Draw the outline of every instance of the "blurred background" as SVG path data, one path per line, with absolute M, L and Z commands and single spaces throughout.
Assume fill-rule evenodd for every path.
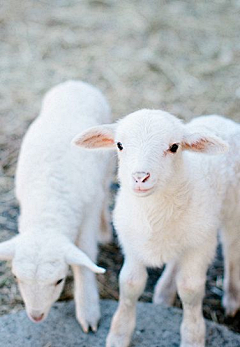
M 17 234 L 17 219 L 18 209 L 14 194 L 14 175 L 19 148 L 22 137 L 30 123 L 38 114 L 44 93 L 53 86 L 68 79 L 80 79 L 91 83 L 100 88 L 106 95 L 111 105 L 114 120 L 140 108 L 158 108 L 166 110 L 186 120 L 198 115 L 216 113 L 240 121 L 240 0 L 184 0 L 158 0 L 87 0 L 1 0 L 0 7 L 0 199 L 0 242 Z M 226 325 L 234 331 L 240 332 L 240 313 L 233 319 L 226 318 L 221 307 L 223 268 L 220 247 L 215 261 L 208 274 L 207 293 L 204 303 L 204 313 L 207 318 Z M 99 276 L 101 298 L 118 299 L 117 277 L 122 263 L 122 257 L 115 238 L 113 243 L 101 248 L 100 264 L 108 268 L 106 276 Z M 22 301 L 10 270 L 10 264 L 0 261 L 0 315 L 16 311 L 22 308 Z M 151 302 L 153 286 L 161 271 L 151 269 L 149 281 L 142 300 Z M 71 299 L 71 273 L 61 300 Z M 118 184 L 113 182 L 112 188 L 113 196 Z M 175 305 L 179 307 L 181 303 L 177 299 Z

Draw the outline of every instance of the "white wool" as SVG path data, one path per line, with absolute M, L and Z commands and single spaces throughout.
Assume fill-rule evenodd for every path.
M 181 347 L 204 347 L 205 328 L 201 308 L 207 269 L 214 256 L 217 240 L 217 229 L 222 228 L 223 232 L 226 274 L 224 306 L 229 314 L 234 314 L 240 306 L 240 286 L 239 282 L 240 266 L 240 232 L 238 227 L 240 212 L 240 159 L 239 155 L 240 139 L 240 125 L 220 116 L 206 116 L 197 118 L 186 125 L 175 117 L 163 111 L 141 110 L 122 119 L 114 125 L 95 127 L 84 133 L 84 139 L 79 135 L 78 143 L 85 147 L 88 136 L 90 143 L 95 133 L 102 134 L 105 142 L 112 143 L 112 149 L 120 142 L 119 159 L 119 179 L 121 186 L 117 198 L 114 214 L 114 224 L 125 255 L 125 261 L 120 277 L 120 300 L 118 309 L 114 316 L 107 342 L 107 347 L 128 347 L 135 324 L 135 304 L 144 289 L 147 276 L 146 267 L 160 267 L 164 264 L 168 264 L 155 289 L 154 302 L 172 304 L 177 289 L 183 303 L 184 315 L 181 331 Z M 173 144 L 178 145 L 177 151 L 172 154 L 171 149 Z M 94 144 L 93 148 L 99 148 L 103 145 Z M 109 134 L 106 141 L 106 130 Z
M 86 267 L 95 272 L 104 272 L 94 264 L 97 256 L 97 242 L 100 234 L 101 224 L 104 224 L 103 237 L 107 238 L 110 230 L 107 207 L 106 200 L 110 176 L 110 158 L 109 153 L 95 153 L 84 150 L 71 145 L 71 139 L 80 131 L 84 131 L 87 127 L 109 122 L 110 118 L 110 109 L 104 97 L 97 89 L 86 83 L 78 81 L 68 81 L 53 88 L 46 94 L 39 117 L 32 124 L 25 135 L 20 152 L 16 176 L 16 193 L 20 206 L 19 230 L 20 235 L 10 241 L 0 244 L 0 259 L 12 259 L 13 271 L 17 278 L 27 311 L 30 318 L 40 318 L 42 314 L 46 317 L 52 304 L 60 295 L 64 281 L 57 285 L 57 281 L 66 277 L 69 264 L 73 266 L 75 282 L 76 315 L 85 332 L 91 327 L 95 331 L 100 316 L 97 287 L 95 277 Z

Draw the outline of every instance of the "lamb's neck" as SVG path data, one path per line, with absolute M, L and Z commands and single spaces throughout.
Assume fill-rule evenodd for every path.
M 163 199 L 170 199 L 174 198 L 175 200 L 178 199 L 182 200 L 183 197 L 189 194 L 192 190 L 192 182 L 190 178 L 188 173 L 181 171 L 182 172 L 177 171 L 176 175 L 175 175 L 169 179 L 166 185 L 158 190 L 156 190 L 155 198 L 159 199 L 160 197 Z

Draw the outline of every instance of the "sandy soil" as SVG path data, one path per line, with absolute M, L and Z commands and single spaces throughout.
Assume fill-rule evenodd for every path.
M 107 96 L 112 107 L 114 119 L 133 111 L 144 107 L 165 109 L 187 120 L 196 115 L 218 113 L 240 121 L 240 82 L 239 75 L 240 41 L 239 37 L 240 27 L 240 0 L 197 1 L 111 0 L 45 0 L 2 0 L 0 6 L 0 192 L 0 241 L 16 235 L 18 207 L 14 197 L 13 182 L 17 156 L 22 137 L 31 121 L 37 116 L 43 94 L 52 86 L 67 79 L 83 79 L 99 87 Z M 220 252 L 209 273 L 206 299 L 204 303 L 205 316 L 217 322 L 224 323 L 234 330 L 240 332 L 240 315 L 233 319 L 226 319 L 220 305 L 222 293 L 222 262 Z M 117 298 L 117 275 L 123 261 L 116 242 L 101 249 L 100 263 L 108 267 L 108 275 L 99 278 L 101 294 L 103 298 Z M 22 309 L 22 302 L 10 271 L 10 265 L 0 261 L 0 314 Z M 152 297 L 152 288 L 160 272 L 151 270 L 149 283 L 142 299 L 149 301 Z M 62 299 L 70 298 L 71 277 Z

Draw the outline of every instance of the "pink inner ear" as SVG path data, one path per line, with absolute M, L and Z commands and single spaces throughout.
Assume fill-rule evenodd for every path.
M 198 151 L 202 151 L 206 149 L 206 144 L 210 142 L 204 139 L 199 140 L 201 141 L 194 142 L 190 144 L 188 143 L 183 143 L 183 147 L 186 149 L 190 149 Z
M 90 148 L 95 147 L 108 147 L 114 144 L 114 140 L 110 138 L 106 137 L 102 137 L 104 136 L 102 134 L 98 134 L 91 137 L 89 137 L 83 140 L 82 143 L 85 146 Z

